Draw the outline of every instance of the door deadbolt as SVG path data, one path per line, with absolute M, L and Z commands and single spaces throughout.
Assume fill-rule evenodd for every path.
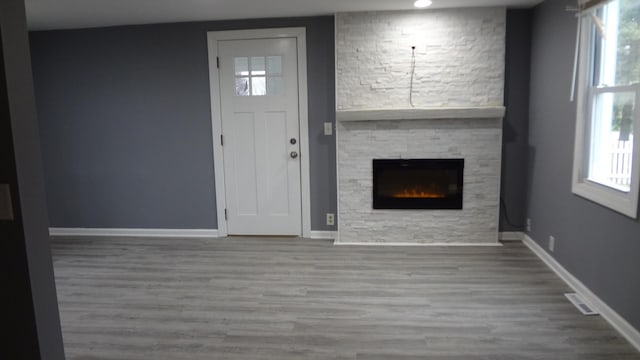
M 290 144 L 294 145 L 298 142 L 297 141 L 295 138 L 291 138 L 290 140 Z

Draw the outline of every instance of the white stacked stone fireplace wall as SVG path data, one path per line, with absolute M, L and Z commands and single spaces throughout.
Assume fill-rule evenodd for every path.
M 340 242 L 356 242 L 443 243 L 484 243 L 497 242 L 500 165 L 501 121 L 497 119 L 467 120 L 445 120 L 436 119 L 412 121 L 360 121 L 339 123 L 340 142 L 338 146 L 339 160 Z M 372 210 L 372 158 L 465 158 L 463 193 L 463 210 Z
M 475 8 L 467 9 L 434 10 L 399 12 L 345 13 L 336 15 L 337 95 L 337 110 L 381 108 L 410 108 L 409 98 L 412 46 L 415 46 L 415 71 L 413 91 L 413 102 L 416 107 L 492 106 L 503 105 L 505 38 L 505 26 L 506 10 L 502 8 Z
M 386 12 L 337 14 L 336 20 L 337 82 L 338 123 L 337 127 L 339 210 L 339 243 L 434 243 L 497 244 L 501 159 L 502 117 L 489 118 L 417 119 L 408 120 L 340 121 L 340 114 L 354 110 L 404 110 L 412 108 L 409 102 L 411 59 L 411 46 L 415 46 L 415 70 L 413 88 L 413 103 L 416 108 L 481 108 L 503 106 L 505 10 L 501 8 L 457 9 L 411 12 Z M 465 158 L 462 210 L 373 210 L 372 205 L 372 162 L 374 158 L 388 159 L 431 158 Z

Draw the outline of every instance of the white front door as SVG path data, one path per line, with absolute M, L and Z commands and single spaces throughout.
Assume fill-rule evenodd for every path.
M 268 38 L 247 40 L 218 40 L 217 47 L 219 60 L 220 98 L 226 207 L 227 231 L 229 235 L 302 235 L 301 198 L 300 145 L 298 95 L 297 38 Z

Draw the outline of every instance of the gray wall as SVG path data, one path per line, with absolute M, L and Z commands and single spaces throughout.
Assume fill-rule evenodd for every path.
M 323 136 L 323 122 L 335 122 L 333 32 L 333 17 L 185 23 L 58 31 L 31 32 L 31 40 L 38 109 L 40 118 L 50 219 L 52 227 L 208 229 L 217 228 L 212 147 L 208 61 L 206 31 L 279 27 L 306 27 L 307 35 L 311 197 L 312 230 L 335 230 L 325 225 L 325 212 L 336 213 L 335 137 Z
M 529 141 L 529 180 L 527 194 L 527 216 L 532 220 L 532 231 L 528 234 L 546 249 L 549 235 L 556 237 L 556 249 L 551 255 L 602 299 L 636 328 L 640 330 L 640 288 L 637 284 L 640 271 L 640 222 L 579 197 L 571 193 L 571 180 L 576 104 L 569 102 L 576 27 L 576 19 L 573 13 L 565 11 L 566 6 L 576 5 L 574 0 L 546 1 L 535 8 L 533 24 Z
M 500 231 L 524 231 L 526 203 L 526 194 L 524 190 L 527 182 L 527 170 L 529 91 L 530 52 L 531 40 L 531 20 L 532 10 L 528 9 L 510 10 L 506 14 L 506 46 L 504 103 L 505 101 L 506 112 L 503 124 L 503 142 L 501 184 Z
M 64 354 L 48 233 L 48 224 L 36 112 L 24 4 L 23 0 L 1 0 L 0 5 L 0 172 L 0 183 L 8 183 L 11 187 L 14 221 L 0 221 L 0 264 L 2 277 L 3 308 L 2 325 L 5 330 L 0 348 L 0 359 L 64 359 Z

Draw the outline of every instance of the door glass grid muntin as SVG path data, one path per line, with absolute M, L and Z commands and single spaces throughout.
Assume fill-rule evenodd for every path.
M 256 56 L 234 57 L 234 87 L 236 96 L 274 96 L 281 95 L 284 89 L 283 78 L 282 56 L 276 55 L 271 56 Z

